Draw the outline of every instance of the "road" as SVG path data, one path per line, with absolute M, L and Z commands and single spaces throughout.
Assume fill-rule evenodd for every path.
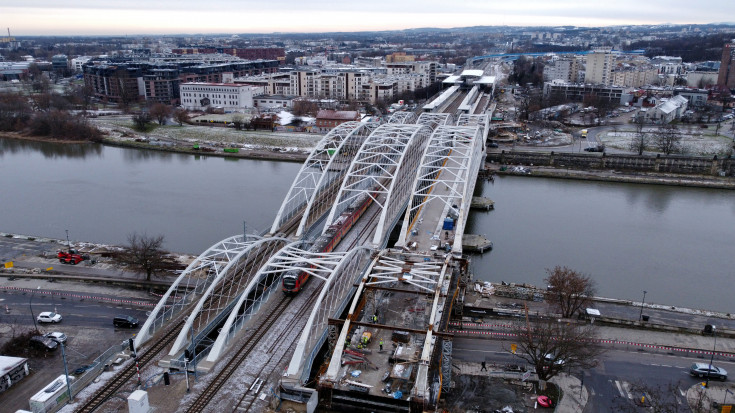
M 590 413 L 616 413 L 622 411 L 624 406 L 630 406 L 644 394 L 637 389 L 644 386 L 647 391 L 647 398 L 655 397 L 677 405 L 684 411 L 689 411 L 686 401 L 687 392 L 692 391 L 701 380 L 688 375 L 688 368 L 693 362 L 708 362 L 698 357 L 683 357 L 634 351 L 611 350 L 604 354 L 596 368 L 584 371 L 574 371 L 568 372 L 581 379 L 589 394 L 588 404 L 583 412 Z M 524 364 L 526 362 L 509 353 L 510 341 L 504 341 L 456 337 L 453 343 L 453 357 L 458 360 L 475 363 L 486 362 L 489 369 L 500 369 L 509 364 Z M 720 361 L 715 364 L 729 371 L 735 371 L 735 362 Z

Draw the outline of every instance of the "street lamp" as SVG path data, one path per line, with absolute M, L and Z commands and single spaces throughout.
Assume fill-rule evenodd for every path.
M 647 293 L 648 292 L 644 290 L 643 293 L 643 298 L 640 310 L 639 318 L 639 322 L 643 321 L 642 320 L 642 314 L 643 308 L 645 301 L 645 297 Z
M 715 325 L 712 325 L 712 331 L 714 338 L 714 343 L 710 361 L 707 371 L 705 386 L 707 388 L 709 384 L 710 374 L 710 372 L 713 367 L 713 359 L 715 351 L 716 345 L 716 329 Z
M 32 307 L 32 299 L 36 290 L 37 290 L 41 288 L 38 285 L 37 289 L 32 291 L 31 295 L 29 299 L 29 306 L 34 325 L 34 329 L 36 332 L 38 331 L 35 314 L 34 313 Z

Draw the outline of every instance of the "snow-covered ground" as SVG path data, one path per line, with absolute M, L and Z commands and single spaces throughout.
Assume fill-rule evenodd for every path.
M 310 151 L 324 135 L 319 134 L 287 132 L 249 131 L 239 131 L 234 128 L 191 125 L 180 126 L 176 125 L 159 126 L 147 133 L 138 132 L 132 129 L 132 122 L 129 116 L 90 119 L 92 123 L 108 134 L 108 138 L 123 140 L 133 140 L 139 138 L 157 139 L 170 142 L 193 143 L 197 142 L 220 146 L 228 146 L 253 149 L 273 148 Z
M 715 135 L 713 131 L 691 128 L 681 128 L 682 135 L 681 144 L 682 149 L 681 153 L 689 155 L 700 155 L 705 156 L 726 154 L 732 147 L 733 142 L 730 138 L 720 135 Z M 631 130 L 610 130 L 597 136 L 608 148 L 612 148 L 629 151 L 630 143 L 635 137 L 635 131 Z M 649 133 L 650 141 L 648 150 L 655 151 L 653 134 L 656 130 L 647 128 L 643 131 Z

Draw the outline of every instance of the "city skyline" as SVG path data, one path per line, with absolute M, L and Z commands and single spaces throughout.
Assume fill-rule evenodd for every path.
M 396 3 L 379 0 L 364 4 L 338 2 L 333 0 L 308 3 L 291 0 L 268 2 L 221 0 L 210 3 L 188 0 L 163 0 L 155 2 L 132 0 L 123 3 L 104 3 L 92 0 L 71 0 L 61 3 L 51 0 L 6 0 L 0 8 L 0 23 L 3 29 L 9 28 L 13 36 L 64 35 L 104 35 L 246 33 L 300 32 L 308 33 L 397 30 L 426 27 L 446 28 L 476 26 L 559 26 L 566 25 L 586 27 L 658 24 L 698 24 L 721 23 L 735 11 L 731 0 L 708 0 L 694 8 L 689 0 L 652 0 L 644 3 L 633 0 L 620 0 L 616 2 L 593 0 L 582 3 L 573 0 L 508 2 L 470 0 L 456 6 L 437 0 L 410 0 Z M 199 10 L 204 4 L 207 10 Z

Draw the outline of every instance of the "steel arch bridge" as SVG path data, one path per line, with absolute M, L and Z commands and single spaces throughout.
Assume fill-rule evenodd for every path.
M 435 129 L 439 126 L 445 125 L 449 125 L 453 124 L 453 115 L 446 113 L 436 113 L 424 112 L 417 119 L 416 123 L 429 126 L 432 130 Z
M 397 219 L 405 204 L 409 194 L 409 187 L 412 181 L 411 174 L 415 172 L 426 142 L 431 134 L 429 126 L 401 124 L 384 124 L 374 130 L 363 144 L 352 162 L 327 219 L 327 223 L 331 223 L 360 196 L 367 196 L 380 208 L 381 212 L 372 244 L 374 248 L 381 248 L 387 241 L 387 232 L 391 229 L 389 224 Z M 327 230 L 325 226 L 323 235 Z
M 253 279 L 257 278 L 259 268 L 288 243 L 287 239 L 273 237 L 251 242 L 232 256 L 209 285 L 188 317 L 178 336 L 169 352 L 169 357 L 176 359 L 184 349 L 193 350 L 202 340 L 206 341 L 206 337 L 221 319 L 233 306 L 237 298 L 242 296 Z M 197 352 L 197 360 L 204 356 L 206 352 Z
M 240 254 L 249 248 L 256 242 L 255 238 L 245 239 L 243 235 L 237 235 L 225 239 L 215 244 L 202 253 L 193 261 L 188 266 L 172 284 L 156 305 L 136 336 L 134 341 L 135 347 L 139 348 L 152 337 L 154 333 L 192 301 L 192 297 L 202 292 L 215 280 L 222 277 L 225 267 Z
M 443 204 L 441 217 L 452 215 L 458 218 L 452 248 L 453 253 L 462 255 L 462 236 L 479 168 L 483 159 L 484 142 L 480 126 L 439 126 L 432 135 L 425 149 L 413 184 L 411 197 L 396 246 L 406 246 L 412 230 L 426 205 L 436 201 Z
M 371 132 L 379 126 L 374 123 L 362 123 L 353 121 L 341 124 L 328 133 L 318 144 L 303 164 L 292 184 L 278 212 L 269 233 L 274 234 L 286 223 L 297 216 L 301 216 L 295 237 L 300 237 L 331 205 L 334 201 L 336 189 L 340 185 L 350 163 L 359 148 Z
M 330 268 L 326 268 L 322 274 L 317 273 L 311 274 L 324 281 L 318 297 L 300 337 L 290 363 L 283 378 L 293 386 L 303 385 L 307 381 L 316 353 L 328 339 L 333 347 L 335 337 L 329 337 L 328 324 L 329 317 L 338 317 L 347 306 L 350 296 L 349 291 L 354 289 L 354 284 L 359 278 L 367 267 L 372 250 L 366 247 L 358 247 L 347 252 L 329 254 L 336 259 L 329 260 Z

